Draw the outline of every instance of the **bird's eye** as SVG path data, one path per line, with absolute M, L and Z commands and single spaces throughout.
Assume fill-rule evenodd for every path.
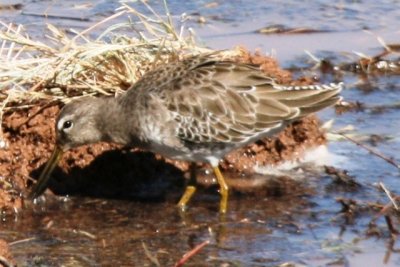
M 63 125 L 63 129 L 67 129 L 71 128 L 73 124 L 72 121 L 68 120 L 64 122 Z

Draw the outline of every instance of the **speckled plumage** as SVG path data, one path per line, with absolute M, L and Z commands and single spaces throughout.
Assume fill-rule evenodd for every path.
M 216 170 L 219 159 L 232 150 L 266 136 L 270 136 L 284 128 L 287 124 L 335 103 L 340 99 L 339 93 L 342 88 L 341 84 L 301 86 L 288 87 L 277 84 L 256 66 L 228 61 L 217 61 L 211 56 L 197 56 L 178 62 L 165 65 L 147 73 L 123 95 L 116 98 L 98 98 L 86 97 L 66 105 L 61 112 L 57 120 L 57 146 L 61 151 L 84 144 L 105 141 L 140 147 L 162 154 L 167 157 L 190 161 L 198 161 L 209 162 Z

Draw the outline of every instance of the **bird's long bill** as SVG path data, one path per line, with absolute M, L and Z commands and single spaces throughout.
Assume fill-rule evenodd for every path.
M 60 147 L 56 146 L 50 158 L 40 176 L 37 182 L 30 193 L 29 198 L 33 199 L 39 196 L 44 192 L 47 187 L 48 181 L 52 172 L 57 164 L 61 158 L 63 153 L 63 151 Z

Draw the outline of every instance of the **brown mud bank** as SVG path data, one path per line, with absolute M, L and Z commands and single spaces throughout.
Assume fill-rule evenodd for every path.
M 159 197 L 163 190 L 172 191 L 170 187 L 162 189 L 157 184 L 163 184 L 163 180 L 168 179 L 176 188 L 177 196 L 182 192 L 184 181 L 183 177 L 188 175 L 188 163 L 170 160 L 148 152 L 140 151 L 134 148 L 130 151 L 122 150 L 117 145 L 102 143 L 80 147 L 67 152 L 64 156 L 59 166 L 53 174 L 49 189 L 56 194 L 80 195 L 126 199 Z M 25 197 L 50 155 L 55 141 L 54 125 L 56 117 L 62 105 L 40 102 L 23 109 L 10 109 L 4 114 L 2 128 L 4 145 L 0 151 L 0 168 L 2 187 L 0 194 L 0 209 L 4 212 L 12 212 L 23 207 Z M 300 158 L 305 150 L 325 143 L 324 133 L 320 130 L 318 119 L 314 116 L 310 116 L 289 126 L 274 139 L 265 139 L 231 153 L 221 162 L 221 168 L 229 174 L 230 179 L 246 179 L 246 175 L 251 175 L 256 164 L 260 166 L 279 163 L 284 160 L 294 160 Z M 290 84 L 308 84 L 310 80 L 291 81 L 291 73 L 281 70 L 274 59 L 256 54 L 252 55 L 246 53 L 237 60 L 260 65 L 263 71 L 276 78 L 279 83 Z M 200 183 L 213 183 L 213 175 L 207 175 L 208 171 L 201 171 L 199 177 Z M 143 190 L 143 183 L 150 183 L 157 186 L 150 190 Z M 207 170 L 208 165 L 201 165 L 202 170 Z M 230 183 L 235 191 L 234 183 Z

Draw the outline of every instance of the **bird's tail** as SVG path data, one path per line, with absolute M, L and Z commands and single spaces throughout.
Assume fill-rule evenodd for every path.
M 326 107 L 331 106 L 339 102 L 343 98 L 339 95 L 343 87 L 343 83 L 333 83 L 325 85 L 316 85 L 294 86 L 286 86 L 274 84 L 273 86 L 275 90 L 274 93 L 274 98 L 278 100 L 281 103 L 291 108 L 299 108 L 299 114 L 295 117 L 299 118 L 318 111 Z

